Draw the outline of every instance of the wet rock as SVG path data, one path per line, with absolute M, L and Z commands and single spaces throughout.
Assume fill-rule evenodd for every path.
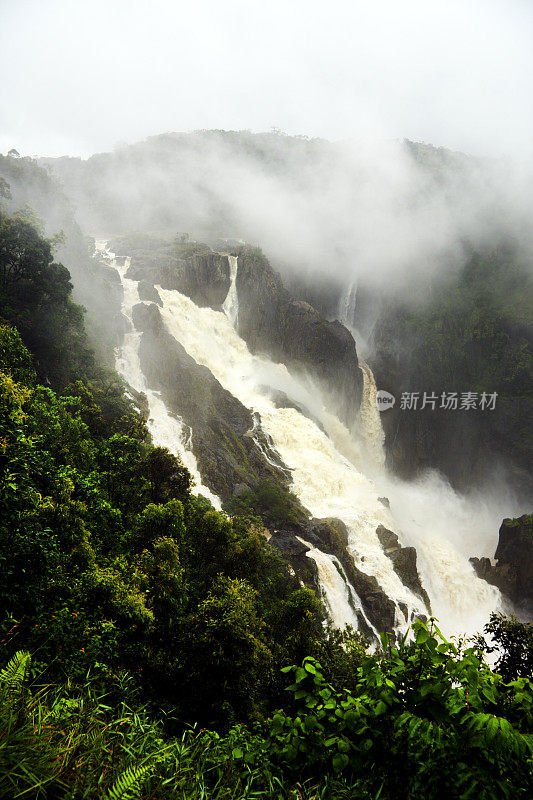
M 163 305 L 161 298 L 157 290 L 154 285 L 144 280 L 140 280 L 138 284 L 138 292 L 140 300 L 155 303 L 159 306 Z
M 103 279 L 110 283 L 115 284 L 121 284 L 121 278 L 118 270 L 114 267 L 107 266 L 103 265 L 101 268 L 101 275 Z
M 368 618 L 378 631 L 392 631 L 395 624 L 396 608 L 394 603 L 381 588 L 376 578 L 365 573 L 356 567 L 353 557 L 347 549 L 348 539 L 348 531 L 344 523 L 335 517 L 325 519 L 311 519 L 307 525 L 302 537 L 323 551 L 336 556 L 341 564 L 349 581 L 357 594 Z
M 244 247 L 239 257 L 236 285 L 239 302 L 238 331 L 253 352 L 265 352 L 274 360 L 284 362 L 292 371 L 310 374 L 322 388 L 326 398 L 341 419 L 349 428 L 353 428 L 362 397 L 363 379 L 358 363 L 354 339 L 349 331 L 338 321 L 331 322 L 325 319 L 308 303 L 294 300 L 284 288 L 280 278 L 260 251 Z
M 417 555 L 415 547 L 403 547 L 399 542 L 398 537 L 394 532 L 389 530 L 382 525 L 379 525 L 376 530 L 376 534 L 385 553 L 391 560 L 395 571 L 398 575 L 405 586 L 410 589 L 413 593 L 423 601 L 427 609 L 431 611 L 429 597 L 423 586 L 417 568 Z
M 408 606 L 404 603 L 399 601 L 398 605 L 401 611 L 404 616 L 406 623 L 409 623 L 410 621 L 408 617 Z
M 306 555 L 309 551 L 309 547 L 301 542 L 296 536 L 295 531 L 283 530 L 275 530 L 271 532 L 269 543 L 290 565 L 298 581 L 319 593 L 319 581 L 318 570 L 315 562 Z
M 250 411 L 223 387 L 206 367 L 198 364 L 168 332 L 164 326 L 158 306 L 139 304 L 133 308 L 134 325 L 142 334 L 139 350 L 141 367 L 149 385 L 159 390 L 167 407 L 176 413 L 193 432 L 193 447 L 202 479 L 223 500 L 229 499 L 234 493 L 236 487 L 242 484 L 251 487 L 264 480 L 272 480 L 287 485 L 289 472 L 284 465 L 279 467 L 269 462 L 250 433 L 254 427 L 254 420 Z
M 210 252 L 195 254 L 188 258 L 179 258 L 169 253 L 155 252 L 139 252 L 132 259 L 131 264 L 126 274 L 126 278 L 154 285 L 160 285 L 163 289 L 176 290 L 187 296 L 200 307 L 220 308 L 226 297 L 230 287 L 230 271 L 228 255 Z
M 305 555 L 310 549 L 307 545 L 303 544 L 293 533 L 285 530 L 275 530 L 271 535 L 270 544 L 283 554 L 292 556 L 301 555 Z
M 470 560 L 478 576 L 495 586 L 514 603 L 518 609 L 526 609 L 530 615 L 533 604 L 533 515 L 524 515 L 516 520 L 505 519 L 500 527 L 498 544 L 495 554 L 496 563 L 494 565 L 489 558 L 471 558 Z
M 376 528 L 376 533 L 382 547 L 386 553 L 391 552 L 400 548 L 398 537 L 395 533 L 387 529 L 381 524 Z
M 164 325 L 158 307 L 154 304 L 146 305 L 143 303 L 139 303 L 132 308 L 132 317 L 135 328 L 140 331 L 148 333 L 154 336 L 158 336 L 164 332 Z
M 378 501 L 384 505 L 385 507 L 390 509 L 390 502 L 388 498 L 386 497 L 378 497 Z
M 518 574 L 516 567 L 506 564 L 493 564 L 490 558 L 486 557 L 479 558 L 473 557 L 469 559 L 477 575 L 488 583 L 496 587 L 505 595 L 510 598 L 516 597 L 517 592 Z
M 517 520 L 505 519 L 500 527 L 498 544 L 495 554 L 498 564 L 507 565 L 515 569 L 517 574 L 515 592 L 511 599 L 518 601 L 522 598 L 533 596 L 533 515 L 524 515 Z

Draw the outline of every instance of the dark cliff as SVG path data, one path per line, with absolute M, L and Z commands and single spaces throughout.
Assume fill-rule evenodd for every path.
M 499 588 L 502 593 L 511 600 L 519 614 L 529 621 L 533 620 L 533 515 L 524 515 L 517 519 L 504 519 L 499 531 L 499 539 L 495 555 L 496 563 L 492 564 L 489 558 L 472 558 L 471 561 L 478 575 L 489 583 Z
M 254 353 L 265 353 L 274 360 L 283 362 L 294 372 L 307 373 L 320 385 L 329 404 L 349 429 L 353 427 L 361 401 L 363 385 L 363 376 L 358 364 L 355 342 L 350 332 L 338 321 L 328 321 L 307 303 L 293 299 L 283 286 L 280 276 L 272 267 L 260 250 L 246 247 L 239 252 L 236 285 L 239 305 L 238 332 Z

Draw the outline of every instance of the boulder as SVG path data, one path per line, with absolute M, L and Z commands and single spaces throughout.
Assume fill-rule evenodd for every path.
M 403 547 L 400 543 L 397 535 L 380 524 L 376 530 L 376 534 L 385 553 L 391 560 L 395 571 L 398 575 L 405 586 L 411 590 L 414 594 L 422 600 L 429 611 L 431 610 L 429 597 L 422 584 L 417 568 L 417 553 L 414 547 Z
M 138 284 L 138 292 L 140 300 L 155 303 L 159 306 L 163 305 L 161 298 L 157 290 L 154 285 L 145 280 L 141 280 Z
M 121 278 L 118 270 L 114 267 L 103 265 L 101 267 L 101 274 L 104 280 L 112 284 L 121 284 Z
M 275 530 L 271 535 L 269 541 L 271 545 L 284 555 L 293 556 L 305 555 L 310 549 L 307 545 L 303 544 L 292 532 L 284 530 Z
M 499 540 L 495 555 L 499 565 L 507 565 L 516 571 L 516 583 L 512 597 L 513 601 L 520 601 L 520 599 L 533 597 L 533 515 L 524 515 L 517 520 L 505 519 L 502 524 L 499 531 Z
M 134 306 L 132 310 L 132 317 L 135 328 L 140 331 L 148 333 L 154 336 L 158 336 L 164 332 L 164 325 L 158 307 L 154 304 L 149 304 L 139 303 Z
M 225 300 L 230 287 L 230 271 L 228 255 L 210 252 L 195 254 L 187 258 L 180 258 L 169 253 L 147 252 L 135 254 L 132 258 L 131 264 L 126 274 L 127 278 L 152 285 L 157 284 L 165 289 L 176 290 L 192 299 L 198 306 L 219 309 Z

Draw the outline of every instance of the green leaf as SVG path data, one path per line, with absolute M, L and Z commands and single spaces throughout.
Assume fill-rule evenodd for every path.
M 295 683 L 299 683 L 304 680 L 307 676 L 307 673 L 304 668 L 298 667 L 295 674 Z
M 304 730 L 307 732 L 313 731 L 317 727 L 318 723 L 316 717 L 312 715 L 304 718 L 303 723 Z
M 333 766 L 336 772 L 340 772 L 347 767 L 349 763 L 349 759 L 347 755 L 343 753 L 338 753 L 333 757 L 332 762 Z
M 493 741 L 497 735 L 500 729 L 500 720 L 495 717 L 491 717 L 488 721 L 486 725 L 485 735 L 488 742 Z
M 339 738 L 337 744 L 338 751 L 342 753 L 348 753 L 350 750 L 350 744 L 347 740 Z
M 428 630 L 424 627 L 420 627 L 416 634 L 416 642 L 418 645 L 425 644 L 430 638 Z

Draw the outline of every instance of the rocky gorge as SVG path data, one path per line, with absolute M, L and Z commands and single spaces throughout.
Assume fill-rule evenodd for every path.
M 131 307 L 131 323 L 137 332 L 139 361 L 147 382 L 160 395 L 169 410 L 188 431 L 201 479 L 230 509 L 233 500 L 242 498 L 262 516 L 256 500 L 265 487 L 278 487 L 286 507 L 280 519 L 262 519 L 271 545 L 287 559 L 301 582 L 318 590 L 328 606 L 328 593 L 345 595 L 343 619 L 332 620 L 341 626 L 348 621 L 374 639 L 377 631 L 393 631 L 417 617 L 428 617 L 433 608 L 418 567 L 416 547 L 402 542 L 390 527 L 386 498 L 376 498 L 384 512 L 383 521 L 365 523 L 365 536 L 372 537 L 371 558 L 380 564 L 375 575 L 371 563 L 367 563 L 352 527 L 331 515 L 321 519 L 304 499 L 292 464 L 275 441 L 268 410 L 264 426 L 261 410 L 231 393 L 225 372 L 213 372 L 209 357 L 196 358 L 198 329 L 193 335 L 188 317 L 198 315 L 197 324 L 216 325 L 232 290 L 239 308 L 232 325 L 256 364 L 277 362 L 303 386 L 319 392 L 321 402 L 333 410 L 342 425 L 356 433 L 360 423 L 358 414 L 363 398 L 363 378 L 352 333 L 338 320 L 329 321 L 306 301 L 296 300 L 284 287 L 281 279 L 258 248 L 240 246 L 228 254 L 189 241 L 179 247 L 145 238 L 140 248 L 126 238 L 109 243 L 117 259 L 126 259 L 124 278 L 135 286 L 139 301 Z M 306 418 L 326 436 L 326 430 L 312 400 L 279 385 L 267 375 L 253 376 L 253 384 L 274 408 Z M 238 269 L 232 277 L 231 259 L 238 260 Z M 385 581 L 382 558 L 390 564 Z M 181 298 L 179 308 L 172 309 L 174 298 Z

